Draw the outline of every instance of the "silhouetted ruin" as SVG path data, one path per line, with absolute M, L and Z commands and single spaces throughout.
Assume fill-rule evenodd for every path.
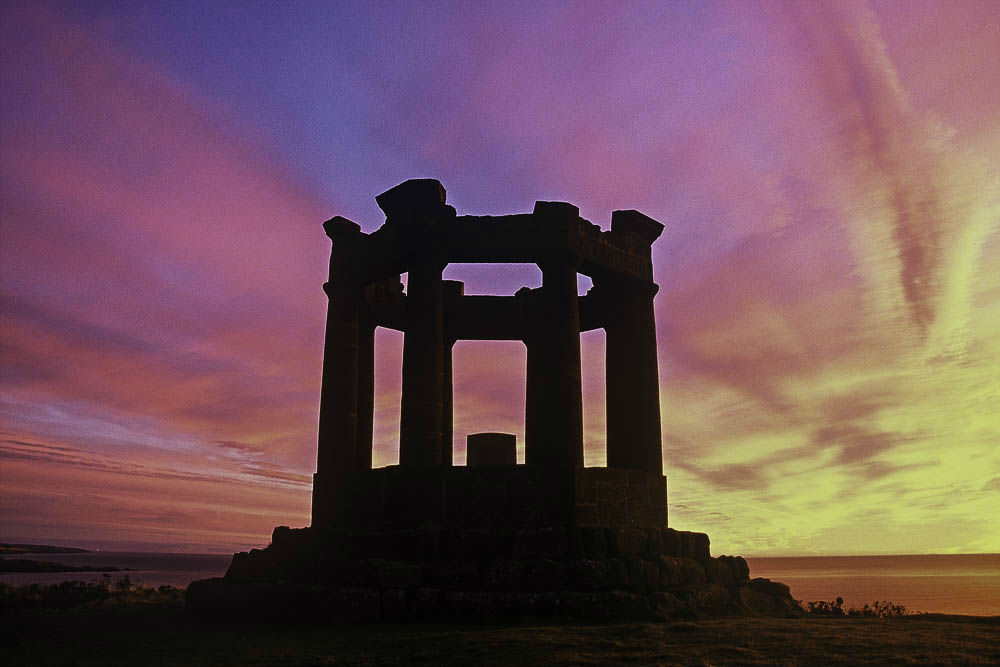
M 195 582 L 188 588 L 187 608 L 200 612 L 289 614 L 297 611 L 345 622 L 459 617 L 647 619 L 699 613 L 791 613 L 796 609 L 785 585 L 750 577 L 743 558 L 710 555 L 708 535 L 667 528 L 667 492 L 662 461 L 651 248 L 664 226 L 635 210 L 614 211 L 609 232 L 581 218 L 577 207 L 563 202 L 537 202 L 532 213 L 501 216 L 457 216 L 436 179 L 408 180 L 375 198 L 387 221 L 370 235 L 346 218 L 335 217 L 323 225 L 333 244 L 327 293 L 329 299 L 311 528 L 276 527 L 269 547 L 235 555 L 225 578 Z M 470 434 L 466 466 L 452 466 L 452 348 L 457 340 L 522 340 L 527 350 L 524 465 L 517 465 L 515 436 L 501 433 Z M 373 470 L 374 334 L 378 326 L 404 331 L 399 464 Z M 584 467 L 580 332 L 601 328 L 606 331 L 607 467 Z M 441 279 L 447 263 L 536 263 L 542 271 L 542 286 L 507 296 L 465 296 L 462 283 Z M 591 277 L 594 287 L 578 296 L 577 273 Z
M 456 216 L 437 180 L 410 180 L 376 197 L 387 222 L 370 235 L 345 218 L 335 217 L 323 226 L 333 242 L 329 282 L 324 286 L 329 298 L 319 429 L 318 471 L 314 477 L 313 527 L 362 530 L 416 527 L 427 522 L 453 528 L 555 526 L 586 526 L 660 528 L 666 527 L 666 483 L 662 472 L 659 403 L 651 248 L 664 226 L 636 211 L 614 211 L 609 233 L 582 219 L 576 206 L 559 202 L 537 202 L 533 213 L 494 217 Z M 452 348 L 457 340 L 522 340 L 527 350 L 524 465 L 485 469 L 452 466 Z M 373 470 L 374 332 L 378 326 L 404 331 L 399 465 Z M 580 332 L 600 328 L 607 332 L 607 468 L 584 468 Z M 540 289 L 521 288 L 514 296 L 465 296 L 462 282 L 441 280 L 447 263 L 525 262 L 538 264 L 544 280 Z M 577 296 L 577 272 L 590 276 L 595 286 L 584 296 Z M 406 294 L 399 279 L 408 272 Z

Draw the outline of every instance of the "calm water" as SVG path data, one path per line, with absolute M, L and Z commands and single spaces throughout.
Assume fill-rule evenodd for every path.
M 976 554 L 972 555 L 939 555 L 748 558 L 752 576 L 770 578 L 790 585 L 792 597 L 801 600 L 832 600 L 839 596 L 843 598 L 846 606 L 858 606 L 878 600 L 887 600 L 905 605 L 908 609 L 916 611 L 991 616 L 1000 614 L 1000 554 Z
M 752 576 L 769 578 L 789 584 L 793 597 L 802 600 L 830 600 L 842 596 L 847 606 L 858 606 L 878 600 L 890 600 L 916 611 L 979 615 L 1000 615 L 1000 554 L 952 555 L 748 558 Z M 231 559 L 231 554 L 191 554 L 112 552 L 93 552 L 81 554 L 43 554 L 25 557 L 73 565 L 107 565 L 132 569 L 128 576 L 152 587 L 166 584 L 182 587 L 197 579 L 220 576 L 225 572 Z M 101 578 L 101 573 L 26 573 L 0 574 L 0 583 L 55 583 L 72 579 L 88 581 Z M 124 573 L 108 573 L 114 578 Z
M 110 566 L 135 570 L 128 572 L 107 572 L 114 579 L 126 574 L 133 580 L 138 580 L 149 586 L 171 585 L 184 588 L 192 581 L 205 578 L 223 576 L 232 558 L 232 554 L 185 554 L 100 551 L 77 554 L 46 554 L 6 556 L 10 558 L 22 558 L 78 566 Z M 42 583 L 49 584 L 69 580 L 91 581 L 102 578 L 103 572 L 69 572 L 65 573 L 0 573 L 0 582 L 15 584 Z

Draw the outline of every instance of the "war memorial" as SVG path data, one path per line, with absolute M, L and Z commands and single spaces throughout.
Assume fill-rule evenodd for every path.
M 454 619 L 526 619 L 641 620 L 710 614 L 786 614 L 798 611 L 785 585 L 751 577 L 742 557 L 711 556 L 708 535 L 668 528 L 667 481 L 663 474 L 651 249 L 664 225 L 632 209 L 613 212 L 609 232 L 581 218 L 576 205 L 538 201 L 531 213 L 496 216 L 460 216 L 446 201 L 445 189 L 434 179 L 406 181 L 375 198 L 387 220 L 369 235 L 352 221 L 336 216 L 323 225 L 333 244 L 326 293 L 329 298 L 311 527 L 274 529 L 270 546 L 235 555 L 226 577 L 195 582 L 187 589 L 187 609 L 207 613 L 300 614 L 342 622 Z M 494 432 L 468 435 L 467 466 L 453 466 L 452 348 L 457 340 L 520 340 L 527 348 L 524 463 L 517 464 L 515 435 Z M 404 332 L 398 465 L 373 469 L 374 337 L 377 326 Z M 606 332 L 606 467 L 584 467 L 580 333 L 599 328 Z M 541 288 L 521 288 L 512 296 L 465 295 L 462 282 L 441 279 L 448 263 L 536 263 L 542 273 Z M 577 273 L 591 277 L 594 288 L 578 296 Z

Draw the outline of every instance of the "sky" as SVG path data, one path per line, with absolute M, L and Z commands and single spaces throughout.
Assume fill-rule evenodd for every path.
M 107 2 L 35 3 L 12 1 L 0 11 L 0 540 L 107 549 L 223 552 L 265 546 L 274 525 L 309 525 L 330 246 L 320 223 L 341 214 L 371 233 L 384 221 L 373 197 L 408 178 L 439 178 L 460 215 L 529 212 L 536 200 L 572 201 L 586 219 L 608 230 L 612 210 L 636 208 L 666 225 L 653 251 L 664 462 L 671 527 L 710 533 L 714 554 L 769 555 L 1000 552 L 1000 263 L 1000 14 L 991 0 L 855 2 Z M 488 430 L 523 434 L 525 351 L 518 342 L 459 342 L 455 348 L 455 460 L 463 464 L 465 435 Z M 375 464 L 397 462 L 402 333 L 377 331 Z M 582 335 L 586 465 L 604 464 L 604 337 L 600 331 Z M 466 294 L 508 294 L 541 281 L 534 265 L 451 265 L 444 276 L 466 281 Z

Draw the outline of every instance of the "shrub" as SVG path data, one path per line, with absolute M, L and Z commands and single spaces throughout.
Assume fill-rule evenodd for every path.
M 149 587 L 127 575 L 117 578 L 105 574 L 91 582 L 67 581 L 50 585 L 33 584 L 23 585 L 0 584 L 0 612 L 24 609 L 65 609 L 87 605 L 92 606 L 114 604 L 150 604 L 182 601 L 184 591 L 171 586 Z
M 809 601 L 804 603 L 800 602 L 800 606 L 810 615 L 823 616 L 839 616 L 872 617 L 880 618 L 895 617 L 917 613 L 907 609 L 904 605 L 888 601 L 876 601 L 870 604 L 866 603 L 861 607 L 855 607 L 843 608 L 844 601 L 841 596 L 832 601 Z

